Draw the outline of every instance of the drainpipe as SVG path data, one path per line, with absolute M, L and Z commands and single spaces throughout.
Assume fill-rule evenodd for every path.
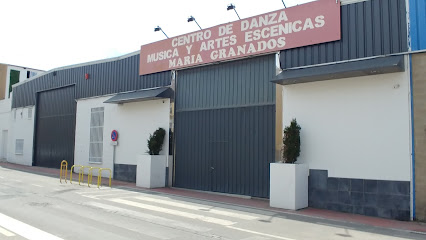
M 411 143 L 411 149 L 412 169 L 412 212 L 413 210 L 412 216 L 412 220 L 416 220 L 416 205 L 415 184 L 415 146 L 414 125 L 414 109 L 413 92 L 413 88 L 412 67 L 412 56 L 413 55 L 409 54 L 409 59 L 410 79 L 410 94 L 411 114 L 411 138 L 412 136 Z

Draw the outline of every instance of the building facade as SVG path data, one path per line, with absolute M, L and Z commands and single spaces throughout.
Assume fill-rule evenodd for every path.
M 149 69 L 142 60 L 157 61 L 154 54 L 145 59 L 144 50 L 120 57 L 55 69 L 26 82 L 14 85 L 11 118 L 16 116 L 31 117 L 18 128 L 27 135 L 11 139 L 9 143 L 23 142 L 22 160 L 18 160 L 18 154 L 8 154 L 8 161 L 37 166 L 58 167 L 64 158 L 71 164 L 108 167 L 113 169 L 114 178 L 135 182 L 137 156 L 146 152 L 146 138 L 159 127 L 169 129 L 163 151 L 164 155 L 173 154 L 173 186 L 190 189 L 244 195 L 263 198 L 269 198 L 269 164 L 281 159 L 283 129 L 295 117 L 301 126 L 301 154 L 298 161 L 309 165 L 309 206 L 337 211 L 402 220 L 426 219 L 425 162 L 422 145 L 425 140 L 424 129 L 424 54 L 425 38 L 420 36 L 424 28 L 424 1 L 386 0 L 362 0 L 357 1 L 343 1 L 338 7 L 340 38 L 270 52 L 254 53 L 244 58 L 234 58 L 208 65 L 197 66 L 198 56 L 182 61 L 189 66 L 179 68 L 179 59 L 174 62 L 174 69 L 158 70 Z M 110 134 L 113 129 L 119 132 L 118 145 L 111 145 Z M 225 53 L 219 51 L 211 53 L 210 58 L 225 57 Z M 181 36 L 166 41 L 181 41 L 184 45 L 186 38 Z M 317 18 L 316 27 L 321 30 L 323 17 Z M 340 4 L 330 0 L 319 0 L 325 4 Z M 289 45 L 293 35 L 286 35 Z M 298 30 L 296 20 L 291 27 Z M 312 26 L 306 20 L 304 28 Z M 308 3 L 298 9 L 311 7 Z M 141 73 L 141 67 L 150 73 Z M 257 49 L 264 48 L 260 42 Z
M 31 147 L 32 151 L 28 153 L 26 164 L 47 167 L 59 167 L 62 160 L 67 160 L 70 165 L 87 165 L 114 169 L 115 179 L 135 181 L 136 167 L 136 157 L 130 155 L 134 153 L 142 154 L 146 152 L 146 140 L 155 129 L 155 123 L 162 123 L 161 127 L 168 129 L 170 120 L 170 107 L 173 96 L 169 94 L 164 97 L 159 96 L 164 92 L 158 93 L 158 101 L 142 102 L 144 98 L 136 97 L 136 102 L 130 101 L 107 103 L 103 103 L 119 93 L 126 94 L 131 94 L 138 90 L 151 90 L 171 85 L 171 72 L 165 72 L 143 76 L 138 75 L 138 53 L 132 53 L 121 57 L 82 64 L 51 70 L 34 80 L 20 85 L 14 88 L 13 108 L 19 109 L 24 107 L 33 106 L 35 114 L 34 121 L 34 129 L 35 137 L 24 139 Z M 112 146 L 109 134 L 115 129 L 121 134 L 118 146 Z M 145 122 L 137 118 L 140 114 L 152 117 Z M 157 114 L 166 118 L 159 120 Z M 131 112 L 138 109 L 135 113 Z
M 309 206 L 352 213 L 406 220 L 410 218 L 412 204 L 411 197 L 411 170 L 410 117 L 410 71 L 408 53 L 406 1 L 383 1 L 371 0 L 357 2 L 341 6 L 341 40 L 317 45 L 281 51 L 280 58 L 282 72 L 274 78 L 274 82 L 284 85 L 283 106 L 284 125 L 288 125 L 292 119 L 296 118 L 302 127 L 302 140 L 300 161 L 308 164 L 310 169 L 309 184 Z

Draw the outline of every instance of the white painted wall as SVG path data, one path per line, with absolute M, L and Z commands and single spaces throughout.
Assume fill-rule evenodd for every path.
M 7 99 L 3 100 L 0 100 L 0 158 L 3 158 L 3 156 L 7 155 L 7 149 L 5 154 L 2 145 L 4 144 L 3 139 L 3 131 L 6 130 L 8 131 L 8 137 L 7 141 L 9 146 L 10 138 L 10 121 L 11 103 L 11 99 Z
M 169 99 L 120 104 L 104 104 L 103 102 L 113 96 L 103 97 L 77 100 L 75 147 L 75 157 L 74 164 L 79 165 L 95 166 L 113 169 L 113 149 L 110 136 L 112 130 L 117 130 L 119 134 L 118 145 L 116 147 L 115 164 L 124 164 L 137 165 L 138 155 L 147 153 L 147 140 L 150 134 L 160 127 L 166 129 L 166 134 L 162 152 L 160 154 L 167 155 L 169 142 L 168 136 L 170 103 Z M 104 107 L 104 122 L 103 145 L 103 164 L 89 164 L 90 123 L 91 108 Z M 105 172 L 102 176 L 108 176 Z
M 9 140 L 8 162 L 25 165 L 32 166 L 33 144 L 34 128 L 35 110 L 35 106 L 26 106 L 28 107 L 12 109 L 11 114 L 11 127 L 9 133 Z M 24 154 L 15 154 L 15 147 L 16 139 L 24 139 Z M 30 118 L 28 113 L 30 108 L 32 108 Z M 14 118 L 15 114 L 14 111 L 16 111 L 16 119 Z
M 410 168 L 411 164 L 410 151 L 410 113 L 409 90 L 409 76 L 407 72 L 316 82 L 284 86 L 283 111 L 284 126 L 288 126 L 293 118 L 296 118 L 301 128 L 301 154 L 297 162 L 308 163 L 310 169 L 320 169 L 327 170 L 330 177 L 410 181 Z
M 11 109 L 11 99 L 8 99 L 0 101 L 0 134 L 3 134 L 3 130 L 8 130 L 7 161 L 13 163 L 32 166 L 33 145 L 34 123 L 34 106 L 27 106 L 27 107 Z M 15 147 L 16 139 L 24 139 L 24 149 L 23 154 L 15 154 Z M 28 111 L 30 107 L 32 109 L 30 118 L 28 115 Z M 0 156 L 4 155 L 3 151 Z M 2 135 L 0 139 L 4 139 Z M 15 116 L 15 110 L 16 112 L 16 119 Z

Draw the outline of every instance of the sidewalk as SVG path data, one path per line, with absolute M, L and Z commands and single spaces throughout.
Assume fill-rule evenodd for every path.
M 136 184 L 122 181 L 112 180 L 112 187 L 122 187 L 135 190 L 139 190 L 155 192 L 178 196 L 210 201 L 227 204 L 282 213 L 324 219 L 341 222 L 346 222 L 397 230 L 404 231 L 421 233 L 426 235 L 426 224 L 417 222 L 406 222 L 360 215 L 344 213 L 327 210 L 311 208 L 295 211 L 269 207 L 269 201 L 260 199 L 251 199 L 238 196 L 234 196 L 197 191 L 174 188 L 166 188 L 148 189 L 136 186 Z M 53 177 L 57 177 L 59 182 L 59 169 L 55 169 L 39 167 L 26 166 L 3 162 L 0 162 L 0 166 L 5 168 Z M 78 181 L 78 174 L 73 174 L 73 181 Z M 103 185 L 108 185 L 108 179 L 103 178 Z

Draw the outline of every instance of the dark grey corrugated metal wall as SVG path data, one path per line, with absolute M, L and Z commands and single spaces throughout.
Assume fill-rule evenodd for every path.
M 406 11 L 405 0 L 370 0 L 368 1 L 341 6 L 341 40 L 337 41 L 281 51 L 280 60 L 282 69 L 332 62 L 361 58 L 408 51 L 407 34 Z
M 13 91 L 13 99 L 12 108 L 21 107 L 36 104 L 36 98 L 38 94 L 36 129 L 35 130 L 34 161 L 38 166 L 55 167 L 59 168 L 60 160 L 67 159 L 70 165 L 74 160 L 74 149 L 76 106 L 75 99 L 115 93 L 154 87 L 170 85 L 171 79 L 170 72 L 164 72 L 142 76 L 139 76 L 139 55 L 135 55 L 119 60 L 61 70 L 49 73 L 33 80 L 15 87 Z M 89 79 L 85 81 L 85 73 L 90 75 Z M 63 87 L 71 85 L 73 87 Z
M 52 72 L 16 87 L 14 88 L 12 108 L 27 106 L 35 104 L 35 93 L 46 90 L 60 87 L 72 84 L 76 86 L 76 99 L 115 93 L 129 91 L 148 88 L 170 85 L 171 77 L 168 71 L 149 75 L 139 76 L 139 54 L 120 60 L 95 64 L 56 71 L 56 77 Z M 85 80 L 85 73 L 89 73 L 90 77 L 88 80 Z
M 69 165 L 73 165 L 74 161 L 74 146 L 75 124 L 76 105 L 75 98 L 75 86 L 70 86 L 49 91 L 45 91 L 38 94 L 36 113 L 35 145 L 34 158 L 35 165 L 39 166 L 59 168 L 62 160 L 67 160 Z
M 269 82 L 275 74 L 275 55 L 268 55 L 259 57 L 180 71 L 177 76 L 175 128 L 176 146 L 175 177 L 175 186 L 185 188 L 239 194 L 260 197 L 269 197 L 269 163 L 274 161 L 275 117 L 275 85 Z
M 209 66 L 205 67 L 195 68 L 178 72 L 179 89 L 176 93 L 177 102 L 176 111 L 187 110 L 193 110 L 228 107 L 234 107 L 263 104 L 275 104 L 275 88 L 273 83 L 267 83 L 275 74 L 275 55 L 270 55 L 259 57 Z

